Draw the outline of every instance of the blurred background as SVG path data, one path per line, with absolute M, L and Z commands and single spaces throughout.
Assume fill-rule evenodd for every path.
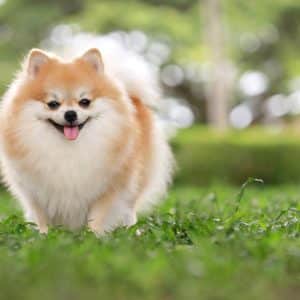
M 159 72 L 161 84 L 165 95 L 158 112 L 159 116 L 167 125 L 179 166 L 176 182 L 194 185 L 199 185 L 217 181 L 239 184 L 251 176 L 264 179 L 266 183 L 273 184 L 300 181 L 300 144 L 299 140 L 300 124 L 300 2 L 296 0 L 267 0 L 255 1 L 233 0 L 131 0 L 127 1 L 115 0 L 103 1 L 91 0 L 0 0 L 0 93 L 4 92 L 25 54 L 33 47 L 52 49 L 72 42 L 83 43 L 91 34 L 95 36 L 108 34 L 144 56 Z

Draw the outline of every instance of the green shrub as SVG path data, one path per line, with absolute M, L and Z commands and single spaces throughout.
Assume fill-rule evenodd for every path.
M 250 177 L 262 178 L 266 184 L 291 183 L 296 183 L 300 182 L 300 133 L 292 131 L 282 131 L 280 132 L 266 128 L 256 128 L 243 131 L 231 131 L 224 133 L 218 133 L 211 129 L 196 127 L 181 131 L 173 141 L 173 146 L 177 161 L 178 167 L 178 171 L 176 177 L 176 181 L 182 183 L 196 185 L 202 185 L 217 181 L 240 184 Z

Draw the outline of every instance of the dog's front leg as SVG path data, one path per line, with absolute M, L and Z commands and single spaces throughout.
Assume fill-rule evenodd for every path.
M 91 230 L 98 236 L 104 235 L 105 231 L 109 231 L 113 229 L 117 226 L 122 226 L 129 227 L 135 224 L 137 220 L 135 208 L 130 201 L 125 202 L 125 198 L 121 198 L 123 202 L 118 203 L 120 195 L 116 192 L 112 192 L 100 198 L 91 205 L 88 216 L 88 225 Z M 114 219 L 107 218 L 111 211 L 111 208 L 113 211 Z M 118 206 L 112 208 L 114 203 Z
M 36 202 L 32 201 L 26 203 L 25 212 L 27 221 L 32 222 L 36 224 L 39 231 L 39 232 L 44 234 L 48 233 L 48 219 L 46 214 L 42 208 Z
M 89 209 L 88 218 L 88 226 L 92 232 L 93 231 L 97 236 L 101 236 L 105 233 L 104 226 L 105 220 L 113 202 L 115 197 L 114 193 L 108 193 L 100 198 L 94 202 L 92 204 Z
M 128 205 L 131 203 L 127 203 L 127 204 L 125 207 L 123 212 L 120 212 L 121 218 L 121 225 L 126 227 L 130 227 L 136 224 L 137 220 L 137 216 L 135 207 L 131 205 Z

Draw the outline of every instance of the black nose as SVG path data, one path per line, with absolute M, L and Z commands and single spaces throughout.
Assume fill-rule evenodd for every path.
M 66 111 L 64 115 L 65 120 L 70 123 L 72 123 L 76 121 L 77 119 L 77 113 L 74 111 L 72 110 L 68 110 L 70 111 Z

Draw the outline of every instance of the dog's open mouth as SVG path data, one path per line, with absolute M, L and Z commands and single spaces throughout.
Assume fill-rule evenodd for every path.
M 79 136 L 79 132 L 85 125 L 89 120 L 89 117 L 87 120 L 80 124 L 76 125 L 61 125 L 57 123 L 51 119 L 48 119 L 49 123 L 53 125 L 57 130 L 64 134 L 65 137 L 69 140 L 75 140 Z

